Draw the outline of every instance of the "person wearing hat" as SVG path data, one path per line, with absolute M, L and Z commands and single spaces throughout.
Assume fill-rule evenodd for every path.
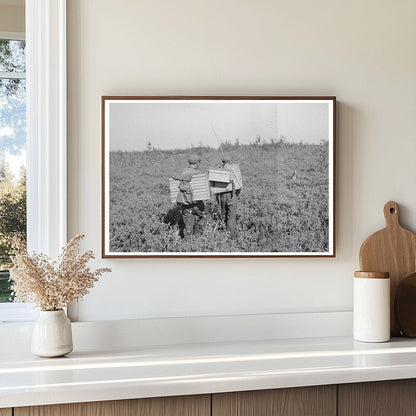
M 231 190 L 227 192 L 217 194 L 216 196 L 217 202 L 221 209 L 221 216 L 224 221 L 231 236 L 233 239 L 236 235 L 236 219 L 237 209 L 238 197 L 240 193 L 240 189 L 236 190 L 234 182 L 231 179 Z M 220 169 L 225 169 L 230 170 L 231 158 L 229 155 L 223 155 L 221 158 L 221 164 Z
M 205 209 L 204 201 L 194 201 L 190 182 L 193 176 L 202 173 L 199 169 L 199 165 L 201 161 L 201 157 L 196 154 L 191 154 L 188 158 L 188 167 L 184 169 L 179 179 L 181 181 L 179 185 L 179 190 L 177 198 L 177 203 L 180 208 L 183 220 L 183 224 L 181 232 L 184 238 L 194 235 L 198 235 L 202 233 L 202 226 L 201 221 L 204 216 L 203 212 Z

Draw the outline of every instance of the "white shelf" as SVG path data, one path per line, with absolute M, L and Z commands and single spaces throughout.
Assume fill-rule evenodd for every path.
M 416 340 L 397 338 L 388 343 L 368 344 L 355 342 L 349 337 L 318 338 L 278 340 L 218 342 L 191 344 L 154 346 L 144 345 L 133 348 L 110 350 L 79 351 L 71 354 L 66 358 L 54 359 L 42 359 L 34 357 L 28 352 L 11 352 L 0 354 L 0 407 L 16 407 L 21 406 L 164 396 L 197 394 L 331 384 L 409 378 L 416 378 Z

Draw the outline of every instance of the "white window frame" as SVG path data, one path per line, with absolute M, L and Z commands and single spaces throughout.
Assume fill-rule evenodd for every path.
M 26 38 L 27 120 L 27 240 L 29 252 L 35 251 L 44 253 L 55 258 L 67 241 L 67 123 L 66 119 L 67 105 L 66 54 L 66 0 L 25 0 Z M 33 308 L 17 304 L 1 304 L 1 312 L 8 322 L 28 321 L 33 319 Z

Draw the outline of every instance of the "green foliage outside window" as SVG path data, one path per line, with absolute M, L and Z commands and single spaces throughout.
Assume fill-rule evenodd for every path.
M 17 40 L 0 40 L 0 72 L 4 73 L 0 80 L 0 302 L 9 302 L 13 298 L 10 288 L 11 284 L 8 270 L 11 266 L 11 257 L 15 248 L 25 243 L 26 239 L 26 172 L 24 166 L 24 153 L 26 145 L 26 81 L 24 77 L 25 69 L 25 42 Z

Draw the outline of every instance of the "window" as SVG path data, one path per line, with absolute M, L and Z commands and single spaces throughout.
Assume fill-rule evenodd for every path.
M 26 122 L 27 198 L 27 246 L 29 251 L 42 252 L 54 258 L 66 241 L 66 194 L 67 190 L 66 185 L 66 0 L 25 0 L 27 85 L 24 76 L 24 71 L 7 71 L 6 79 L 20 79 L 19 84 L 26 85 Z M 0 323 L 7 323 L 33 320 L 34 311 L 31 305 L 10 302 L 0 303 Z M 15 38 L 0 32 L 0 39 L 9 40 L 23 40 L 23 36 Z
M 26 226 L 27 222 L 26 211 L 26 51 L 24 35 L 17 33 L 0 33 L 0 323 L 14 321 L 28 321 L 33 315 L 30 305 L 18 304 L 9 304 L 12 300 L 11 284 L 8 269 L 11 265 L 10 254 L 13 246 L 17 244 L 26 244 Z
M 43 252 L 54 258 L 66 242 L 66 94 L 66 0 L 25 0 L 27 84 L 26 88 L 27 158 L 27 246 L 29 251 Z M 7 302 L 0 304 L 0 323 L 33 320 L 34 311 L 31 305 Z M 0 33 L 0 38 L 8 40 L 12 38 Z
M 26 103 L 26 51 L 24 35 L 17 33 L 0 33 L 0 323 L 7 322 L 26 321 L 32 319 L 33 311 L 30 305 L 18 304 L 11 304 L 12 298 L 9 279 L 10 253 L 12 246 L 18 242 L 26 244 Z
M 10 255 L 14 244 L 26 244 L 26 68 L 25 41 L 18 39 L 20 35 L 15 35 L 13 39 L 5 39 L 0 36 L 0 302 L 3 303 L 12 301 L 8 269 L 11 265 Z

